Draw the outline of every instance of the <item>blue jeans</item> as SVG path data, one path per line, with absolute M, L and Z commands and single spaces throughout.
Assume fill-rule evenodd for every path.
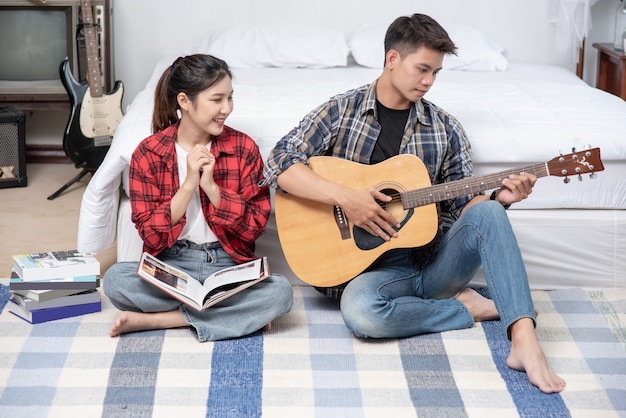
M 187 306 L 139 278 L 137 274 L 138 262 L 121 262 L 115 264 L 108 269 L 103 278 L 103 290 L 114 306 L 121 310 L 140 312 L 164 312 L 179 309 L 185 321 L 196 330 L 199 342 L 241 337 L 259 330 L 277 317 L 290 311 L 292 305 L 293 295 L 292 287 L 285 277 L 275 274 L 247 289 L 203 311 L 199 312 Z M 216 271 L 235 264 L 231 257 L 217 244 L 206 244 L 201 247 L 184 241 L 179 241 L 175 245 L 159 254 L 158 258 L 175 267 L 185 271 L 200 282 Z
M 386 254 L 371 268 L 348 283 L 341 298 L 341 311 L 346 325 L 359 337 L 383 338 L 404 337 L 471 327 L 474 323 L 473 317 L 462 303 L 453 298 L 468 284 L 482 263 L 487 285 L 506 331 L 513 322 L 525 317 L 535 318 L 527 276 L 519 248 L 504 208 L 498 202 L 488 201 L 470 206 L 443 236 L 430 260 L 423 267 L 416 263 L 413 250 L 407 249 L 393 250 Z

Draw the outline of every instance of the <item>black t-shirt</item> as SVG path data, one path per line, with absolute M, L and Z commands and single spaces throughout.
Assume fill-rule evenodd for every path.
M 398 155 L 403 137 L 408 117 L 411 109 L 396 110 L 387 108 L 377 100 L 376 103 L 377 106 L 378 120 L 381 126 L 381 130 L 370 160 L 371 164 L 379 163 L 393 156 Z

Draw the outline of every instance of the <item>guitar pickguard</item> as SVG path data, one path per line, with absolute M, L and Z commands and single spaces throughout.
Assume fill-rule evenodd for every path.
M 359 249 L 364 250 L 371 250 L 378 247 L 383 244 L 387 242 L 380 237 L 371 235 L 372 234 L 357 226 L 353 226 L 353 238 L 356 245 Z M 414 212 L 414 208 L 410 208 L 412 209 L 407 210 L 406 215 L 400 223 L 400 228 L 394 227 L 392 228 L 397 232 L 407 223 L 412 216 Z
M 123 116 L 120 105 L 122 100 L 123 90 L 121 89 L 110 95 L 104 95 L 100 97 L 92 97 L 88 88 L 82 102 L 79 116 L 81 132 L 85 138 L 93 139 L 98 138 L 95 145 L 100 146 L 110 145 L 111 139 L 117 126 L 120 122 Z M 109 138 L 108 143 L 102 138 Z

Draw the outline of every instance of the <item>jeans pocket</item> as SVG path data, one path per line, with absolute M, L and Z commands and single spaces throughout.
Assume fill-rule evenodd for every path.
M 178 258 L 187 251 L 188 247 L 184 242 L 177 242 L 171 247 L 165 249 L 159 254 L 159 258 L 174 259 Z

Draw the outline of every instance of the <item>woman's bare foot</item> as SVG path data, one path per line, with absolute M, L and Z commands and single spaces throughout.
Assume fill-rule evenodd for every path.
M 522 318 L 511 325 L 510 329 L 511 333 L 511 341 L 512 345 L 510 354 L 507 360 L 507 365 L 513 369 L 526 372 L 531 383 L 536 386 L 544 393 L 555 393 L 563 391 L 566 385 L 565 381 L 551 370 L 544 353 L 539 344 L 535 331 L 532 319 L 528 318 Z
M 175 328 L 188 326 L 179 310 L 174 311 L 151 313 L 147 313 L 127 311 L 122 311 L 115 320 L 110 331 L 110 336 L 115 337 L 125 333 L 148 330 L 158 329 Z
M 454 298 L 465 305 L 476 322 L 495 320 L 499 319 L 499 315 L 495 306 L 493 300 L 484 297 L 474 290 L 470 288 L 465 288 Z

